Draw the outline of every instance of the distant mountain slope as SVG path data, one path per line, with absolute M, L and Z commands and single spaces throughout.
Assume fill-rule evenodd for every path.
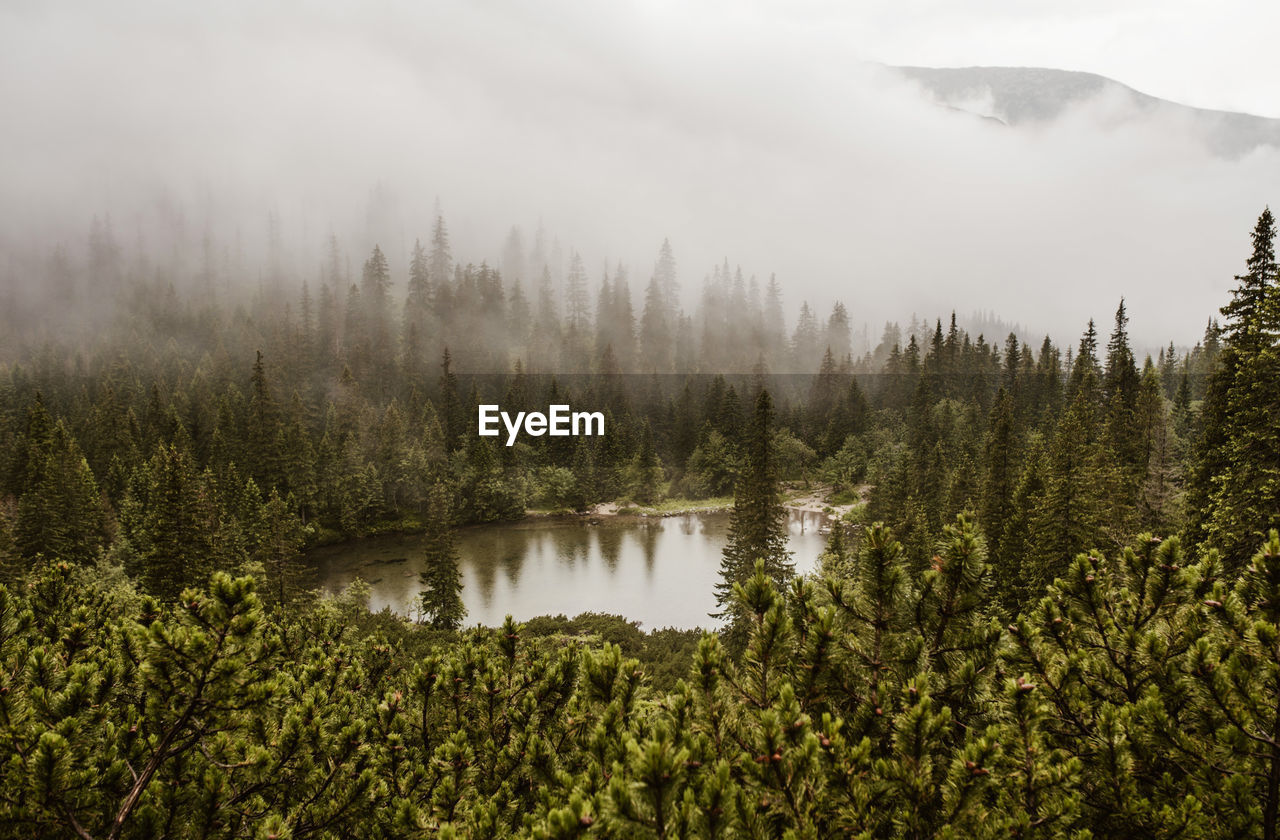
M 1246 154 L 1259 146 L 1280 147 L 1280 120 L 1241 113 L 1195 108 L 1144 94 L 1110 78 L 1090 73 L 1040 68 L 1002 67 L 931 68 L 903 66 L 891 68 L 917 82 L 940 103 L 948 107 L 992 117 L 1012 126 L 1052 121 L 1071 107 L 1106 96 L 1112 97 L 1131 110 L 1133 119 L 1163 113 L 1181 115 L 1197 128 L 1209 148 L 1219 155 L 1232 158 Z M 985 113 L 974 108 L 976 103 L 985 103 L 990 110 Z

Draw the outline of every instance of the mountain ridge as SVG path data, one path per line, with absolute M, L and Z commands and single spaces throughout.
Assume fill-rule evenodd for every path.
M 1238 158 L 1264 146 L 1280 148 L 1280 119 L 1233 111 L 1200 108 L 1146 94 L 1112 78 L 1093 73 L 1038 67 L 978 66 L 948 67 L 888 66 L 888 70 L 917 83 L 939 106 L 997 120 L 1012 127 L 1051 123 L 1072 108 L 1110 96 L 1119 101 L 1122 119 L 1141 119 L 1163 114 L 1183 117 L 1192 125 L 1210 150 L 1223 157 Z M 975 106 L 987 104 L 989 112 Z

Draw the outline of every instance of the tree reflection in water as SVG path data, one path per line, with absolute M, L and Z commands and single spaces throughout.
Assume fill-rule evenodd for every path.
M 726 539 L 727 511 L 665 517 L 537 518 L 514 523 L 467 527 L 457 532 L 468 624 L 500 625 L 508 612 L 521 620 L 544 614 L 574 615 L 587 611 L 618 613 L 651 628 L 710 626 L 721 550 Z M 357 575 L 372 583 L 371 609 L 389 608 L 406 615 L 418 592 L 418 574 L 423 564 L 420 536 L 382 536 L 317 549 L 310 553 L 323 588 L 337 593 Z M 790 545 L 799 572 L 813 570 L 825 543 L 825 516 L 797 511 L 790 514 Z

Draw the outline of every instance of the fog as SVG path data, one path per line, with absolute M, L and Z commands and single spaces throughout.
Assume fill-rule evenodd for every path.
M 687 301 L 694 300 L 702 277 L 724 259 L 763 279 L 776 272 L 792 312 L 805 298 L 822 310 L 841 298 L 857 324 L 940 314 L 987 309 L 1036 331 L 1074 337 L 1090 316 L 1105 322 L 1124 295 L 1138 345 L 1193 344 L 1243 268 L 1253 222 L 1280 185 L 1280 149 L 1260 149 L 1235 161 L 1215 157 L 1184 118 L 1158 113 L 1127 120 L 1110 101 L 1093 102 L 1047 125 L 1016 129 L 933 104 L 919 89 L 870 61 L 857 31 L 830 31 L 798 12 L 785 20 L 723 4 L 589 2 L 384 4 L 359 11 L 340 4 L 203 4 L 199 11 L 159 2 L 62 5 L 9 1 L 0 17 L 0 282 L 20 290 L 39 281 L 39 266 L 60 242 L 78 260 L 93 217 L 108 218 L 123 247 L 159 255 L 181 272 L 195 272 L 205 240 L 243 255 L 231 283 L 251 285 L 259 279 L 269 218 L 275 219 L 288 273 L 313 280 L 331 233 L 355 261 L 380 242 L 401 285 L 414 238 L 428 239 L 437 206 L 448 221 L 456 259 L 497 264 L 513 224 L 531 244 L 538 229 L 596 269 L 622 261 L 641 290 L 663 238 L 671 239 Z

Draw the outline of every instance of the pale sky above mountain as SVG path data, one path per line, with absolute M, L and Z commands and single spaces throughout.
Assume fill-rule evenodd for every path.
M 1274 65 L 1280 29 L 1280 4 L 1266 0 L 1119 0 L 872 0 L 853 4 L 836 0 L 801 0 L 794 18 L 817 30 L 835 33 L 863 57 L 890 64 L 937 66 L 1001 65 L 1046 67 L 1093 72 L 1108 76 L 1151 95 L 1195 106 L 1280 117 L 1280 95 L 1269 67 Z
M 32 251 L 83 238 L 92 216 L 109 211 L 124 241 L 181 251 L 206 233 L 221 243 L 260 243 L 273 212 L 299 277 L 312 276 L 326 235 L 336 233 L 357 262 L 376 240 L 400 271 L 416 236 L 428 236 L 437 198 L 448 218 L 459 259 L 495 260 L 513 223 L 531 240 L 539 223 L 596 271 L 622 260 L 642 289 L 662 238 L 671 238 L 690 301 L 705 274 L 724 259 L 763 279 L 776 272 L 793 311 L 804 298 L 825 312 L 838 297 L 875 333 L 883 319 L 994 309 L 1009 320 L 1076 336 L 1089 316 L 1106 322 L 1121 294 L 1129 298 L 1135 338 L 1191 343 L 1224 299 L 1247 254 L 1248 230 L 1265 204 L 1280 204 L 1280 150 L 1263 150 L 1229 162 L 1211 156 L 1176 117 L 1125 123 L 1087 109 L 1074 111 L 1048 130 L 1012 131 L 935 107 L 908 84 L 868 64 L 1031 65 L 1101 73 L 1145 92 L 1193 105 L 1280 116 L 1273 68 L 1280 3 L 1086 2 L 897 0 L 746 3 L 674 0 L 440 0 L 362 5 L 334 2 L 174 4 L 149 0 L 67 3 L 3 0 L 0 20 L 0 282 L 22 282 Z

